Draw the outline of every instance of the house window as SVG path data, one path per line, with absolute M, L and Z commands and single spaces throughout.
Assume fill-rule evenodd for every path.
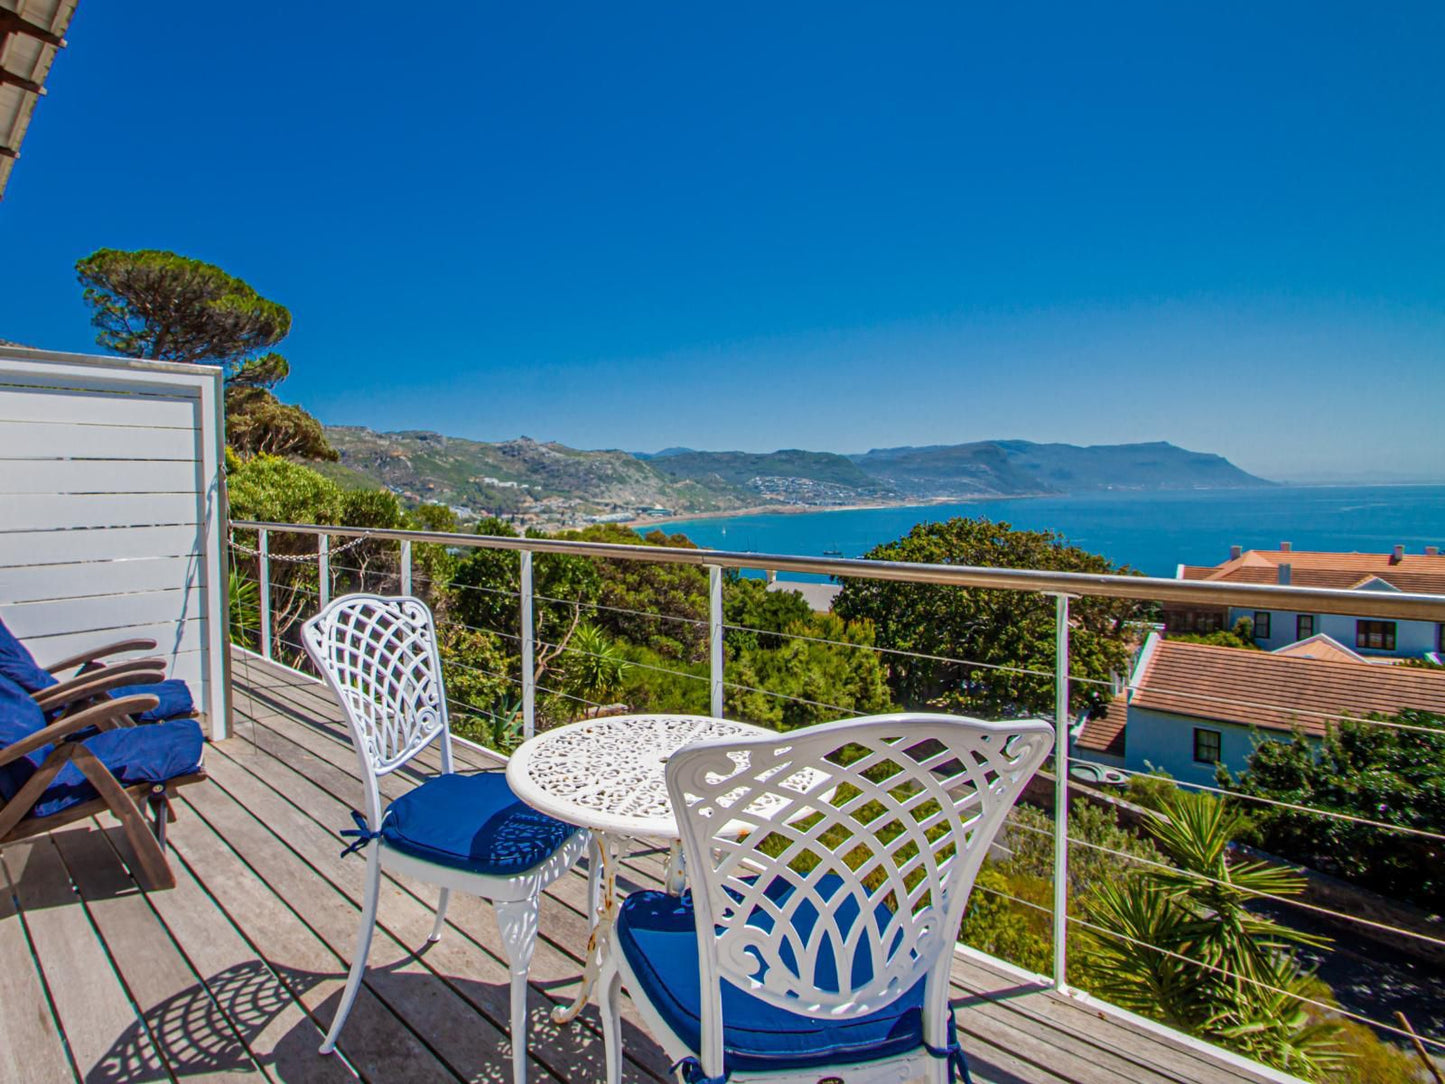
M 1221 761 L 1221 731 L 1203 728 L 1195 728 L 1193 732 L 1194 749 L 1193 758 L 1196 763 L 1213 765 Z
M 1307 639 L 1315 635 L 1315 616 L 1302 614 L 1297 616 L 1296 621 L 1296 639 L 1299 640 Z
M 1271 634 L 1270 624 L 1271 620 L 1270 612 L 1258 611 L 1254 613 L 1253 624 L 1253 637 L 1257 640 L 1266 640 L 1270 638 Z
M 1396 623 L 1392 621 L 1366 620 L 1357 620 L 1356 625 L 1356 648 L 1371 650 L 1394 651 L 1396 646 Z

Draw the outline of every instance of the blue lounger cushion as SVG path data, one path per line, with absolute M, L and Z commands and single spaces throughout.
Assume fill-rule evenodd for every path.
M 184 681 L 177 679 L 168 679 L 155 684 L 129 685 L 112 690 L 109 695 L 113 698 L 147 695 L 157 696 L 159 703 L 157 707 L 133 717 L 139 722 L 148 723 L 192 714 L 196 710 L 192 694 Z
M 0 750 L 36 733 L 45 727 L 47 720 L 29 692 L 6 675 L 0 673 Z M 50 751 L 51 746 L 47 746 L 0 767 L 0 800 L 8 801 L 17 793 Z
M 157 784 L 200 771 L 205 741 L 199 723 L 192 719 L 175 719 L 140 727 L 124 727 L 101 732 L 85 739 L 83 744 L 108 768 L 122 786 L 146 783 Z M 67 763 L 44 793 L 29 816 L 37 818 L 50 816 L 96 798 L 98 794 L 76 765 Z
M 725 1071 L 783 1070 L 875 1060 L 904 1054 L 922 1047 L 923 980 L 887 1007 L 861 1017 L 844 1020 L 816 1019 L 776 1007 L 723 979 L 721 985 Z M 696 1054 L 701 1044 L 701 982 L 694 908 L 690 891 L 679 897 L 656 891 L 630 893 L 621 905 L 617 930 L 618 943 L 632 970 L 644 995 L 680 1039 Z M 817 915 L 808 907 L 799 907 L 793 924 L 806 935 Z M 780 902 L 794 890 L 781 879 L 768 889 L 768 895 Z M 830 879 L 841 887 L 841 879 L 824 877 L 818 884 L 819 892 L 827 899 Z
M 160 783 L 199 771 L 205 742 L 198 722 L 186 719 L 156 723 L 145 727 L 125 727 L 94 733 L 84 739 L 84 745 L 107 767 L 123 787 L 143 783 Z M 47 720 L 30 695 L 16 684 L 0 676 L 0 747 L 8 746 L 43 729 Z M 97 792 L 74 763 L 65 765 L 26 817 L 45 818 L 98 797 Z M 0 768 L 0 799 L 10 801 L 55 748 L 50 743 Z
M 37 664 L 29 651 L 0 620 L 0 676 L 8 679 L 29 693 L 35 693 L 58 683 L 57 679 Z
M 449 773 L 433 777 L 389 805 L 382 820 L 381 835 L 387 846 L 421 859 L 473 873 L 510 877 L 528 871 L 552 856 L 577 829 L 529 807 L 515 796 L 502 773 L 486 772 L 477 774 Z

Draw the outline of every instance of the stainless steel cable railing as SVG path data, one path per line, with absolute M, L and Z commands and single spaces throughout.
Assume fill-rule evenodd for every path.
M 538 652 L 602 658 L 584 647 L 538 633 L 535 606 L 574 606 L 588 611 L 705 628 L 705 662 L 693 663 L 693 671 L 634 658 L 626 664 L 707 687 L 710 712 L 723 716 L 732 693 L 753 693 L 847 716 L 858 710 L 745 682 L 726 672 L 725 641 L 728 635 L 759 636 L 870 653 L 883 660 L 899 658 L 1053 681 L 1053 718 L 1060 721 L 1053 763 L 1051 907 L 981 883 L 978 891 L 1051 918 L 1051 967 L 1054 986 L 1067 989 L 1070 928 L 1126 941 L 1131 938 L 1070 911 L 1070 847 L 1106 854 L 1113 859 L 1222 885 L 1219 881 L 1070 834 L 1070 802 L 1079 787 L 1069 776 L 1073 763 L 1093 760 L 1070 747 L 1070 690 L 1084 685 L 1102 694 L 1122 683 L 1070 672 L 1070 603 L 1077 598 L 1105 598 L 1190 606 L 1326 613 L 1373 619 L 1445 623 L 1445 596 L 1352 591 L 1271 584 L 1236 584 L 1127 576 L 745 553 L 539 538 L 510 538 L 447 533 L 237 521 L 232 529 L 254 535 L 255 547 L 243 544 L 239 552 L 256 557 L 261 655 L 274 656 L 269 551 L 276 535 L 314 536 L 315 550 L 287 555 L 287 560 L 315 560 L 316 585 L 291 583 L 284 590 L 324 606 L 341 576 L 355 583 L 410 591 L 413 581 L 412 557 L 416 545 L 438 545 L 458 551 L 485 549 L 517 552 L 517 591 L 466 583 L 455 588 L 516 602 L 517 624 L 506 630 L 456 622 L 458 627 L 506 640 L 516 673 L 503 673 L 452 660 L 451 665 L 520 690 L 520 736 L 531 736 L 537 725 L 539 695 L 600 711 L 608 706 L 552 684 L 535 668 Z M 722 611 L 725 571 L 797 572 L 855 579 L 1047 595 L 1054 600 L 1054 669 L 1018 666 L 726 622 Z M 534 590 L 533 558 L 557 554 L 600 560 L 695 566 L 707 572 L 706 617 L 658 613 L 541 593 Z M 1172 785 L 1247 805 L 1294 812 L 1424 841 L 1445 843 L 1445 826 L 1414 826 L 1235 790 L 1179 777 Z M 1197 702 L 1200 711 L 1229 708 L 1245 712 L 1285 709 L 1320 729 L 1350 720 L 1407 734 L 1440 735 L 1438 730 L 1393 719 L 1360 720 L 1351 715 L 1220 694 L 1170 691 L 1173 696 Z M 1268 892 L 1246 893 L 1285 911 L 1292 909 L 1432 948 L 1445 948 L 1445 927 L 1428 931 Z M 332 538 L 399 546 L 383 568 L 333 562 Z M 1409 1034 L 1391 1022 L 1301 996 L 1303 1002 L 1402 1037 Z M 500 722 L 511 722 L 488 706 L 458 702 L 456 708 Z M 1230 978 L 1294 996 L 1250 976 L 1230 973 Z M 1127 778 L 1143 778 L 1149 773 L 1108 763 Z M 1445 1040 L 1421 1036 L 1431 1048 L 1445 1054 Z M 1017 823 L 1015 830 L 1044 834 L 1044 829 Z M 1146 946 L 1168 956 L 1168 947 Z

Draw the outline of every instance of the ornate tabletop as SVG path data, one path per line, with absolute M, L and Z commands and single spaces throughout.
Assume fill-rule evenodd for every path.
M 702 741 L 772 735 L 776 732 L 755 725 L 704 716 L 672 715 L 632 715 L 580 721 L 549 730 L 525 742 L 510 758 L 506 771 L 508 783 L 520 799 L 541 811 L 569 823 L 607 833 L 633 837 L 677 839 L 678 831 L 666 790 L 664 772 L 667 759 L 680 748 Z

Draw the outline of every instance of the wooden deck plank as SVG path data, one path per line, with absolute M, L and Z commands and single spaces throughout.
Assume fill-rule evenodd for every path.
M 488 956 L 491 973 L 477 982 L 478 959 L 469 959 L 470 981 L 450 984 L 433 969 L 432 960 L 439 946 L 425 945 L 433 921 L 432 903 L 410 894 L 386 878 L 378 911 L 378 934 L 373 944 L 367 982 L 399 1013 L 431 1022 L 425 1037 L 463 1078 L 472 1076 L 471 1064 L 479 1047 L 506 1052 L 505 1065 L 510 1066 L 510 1039 L 505 1033 L 507 1014 L 507 971 Z M 318 933 L 348 957 L 354 939 L 366 868 L 362 861 L 340 859 L 334 834 L 295 809 L 243 769 L 219 756 L 213 766 L 213 779 L 237 804 L 272 828 L 285 847 L 303 849 L 310 857 L 313 900 L 321 896 L 315 908 L 298 900 L 298 909 Z M 269 869 L 284 876 L 302 872 L 274 861 Z M 477 1067 L 492 1073 L 504 1068 L 500 1060 L 494 1065 Z M 441 978 L 442 982 L 417 983 L 418 977 Z M 411 1005 L 420 994 L 428 999 L 426 1005 Z M 469 999 L 460 994 L 463 984 L 468 988 Z M 448 1049 L 460 1040 L 460 1049 Z
M 397 1016 L 450 1072 L 462 1079 L 502 1080 L 510 1071 L 510 1045 L 506 1036 L 457 996 L 456 991 L 439 982 L 415 955 L 425 938 L 414 948 L 393 938 L 384 926 L 378 926 L 371 949 L 365 986 Z M 213 765 L 217 785 L 206 794 L 194 796 L 194 805 L 320 941 L 349 966 L 360 910 L 358 903 L 317 874 L 318 870 L 290 849 L 285 837 L 298 834 L 299 825 L 273 823 L 284 811 L 273 807 L 249 808 L 224 789 L 226 772 L 220 763 Z M 354 1038 L 349 1021 L 341 1042 Z M 327 854 L 337 853 L 326 839 Z
M 347 823 L 350 804 L 325 790 L 323 782 L 337 783 L 340 770 L 333 764 L 308 760 L 302 772 L 291 769 L 295 755 L 287 755 L 283 762 L 271 761 L 271 778 L 246 782 L 218 764 L 215 777 L 249 809 L 275 808 L 276 801 L 292 802 L 316 823 L 291 843 L 303 845 L 328 879 L 355 901 L 362 891 L 362 862 L 336 858 L 339 845 L 332 826 Z M 507 1028 L 506 967 L 496 947 L 501 943 L 490 906 L 463 894 L 455 894 L 449 912 L 449 927 L 457 933 L 428 948 L 423 959 L 441 977 L 467 975 L 465 997 L 479 978 L 490 996 L 478 1005 L 501 1030 Z M 538 996 L 532 1009 L 533 1051 L 546 1051 L 545 1061 L 556 1070 L 559 1063 L 550 1053 L 556 1048 L 562 1065 L 597 1058 L 600 1036 L 590 1018 L 581 1028 L 556 1029 L 546 1012 L 562 999 L 563 987 L 580 975 L 581 961 L 559 950 L 549 900 L 543 897 L 541 925 L 542 935 L 531 971 L 531 983 Z M 390 874 L 383 881 L 379 920 L 403 943 L 420 944 L 431 930 L 434 891 Z M 626 1075 L 630 1079 L 634 1068 L 643 1071 L 639 1080 L 652 1081 L 667 1077 L 667 1058 L 647 1039 L 656 1055 L 634 1058 Z M 585 944 L 589 927 L 577 914 L 561 943 Z M 341 775 L 338 781 L 344 790 L 355 791 L 361 785 L 354 777 Z M 266 744 L 285 742 L 262 728 L 257 739 Z M 401 792 L 410 788 L 409 782 L 398 780 L 387 784 Z M 234 768 L 242 768 L 251 757 L 243 750 Z M 256 789 L 264 785 L 275 788 L 270 797 Z
M 0 1024 L 4 1039 L 5 1055 L 0 1064 L 0 1078 L 18 1084 L 50 1084 L 57 1081 L 75 1081 L 75 1074 L 24 927 L 21 922 L 4 861 L 0 856 L 0 1006 L 4 1006 L 4 1017 Z M 30 846 L 22 843 L 15 850 Z
M 1077 1056 L 1091 1058 L 1099 1051 L 1127 1057 L 1136 1065 L 1153 1070 L 1156 1079 L 1190 1084 L 1199 1077 L 1201 1054 L 1182 1048 L 1097 1011 L 1070 1002 L 1041 984 L 1020 996 L 1004 996 L 998 971 L 960 955 L 953 964 L 954 1000 L 972 1006 L 985 999 L 995 1008 L 1007 1010 L 1016 1017 L 1014 1026 L 1020 1030 L 1045 1030 L 1068 1039 L 1063 1044 L 1076 1051 Z M 1262 1078 L 1241 1074 L 1232 1067 L 1220 1065 L 1220 1081 L 1256 1081 Z M 960 1025 L 965 1021 L 963 1011 L 959 1011 Z
M 253 949 L 322 1027 L 330 1025 L 343 986 L 346 964 L 291 909 L 286 902 L 199 813 L 189 797 L 185 800 L 192 814 L 185 822 L 185 831 L 172 831 L 171 841 Z M 456 1078 L 370 989 L 362 987 L 338 1047 L 363 1078 L 379 1082 L 397 1080 L 453 1082 Z M 210 788 L 192 788 L 193 792 L 205 793 Z
M 144 1021 L 138 1015 L 73 890 L 65 866 L 51 839 L 44 837 L 25 847 L 6 847 L 5 859 L 29 936 L 52 997 L 56 1013 L 80 1079 L 87 1082 L 172 1080 Z
M 1191 1044 L 1131 1023 L 1130 1019 L 1101 1011 L 1045 988 L 1023 988 L 1012 972 L 958 956 L 953 967 L 955 1001 L 961 1003 L 959 1018 L 977 1079 L 1004 1084 L 1094 1084 L 1113 1079 L 1125 1084 L 1259 1084 L 1276 1078 L 1266 1072 L 1257 1073 Z M 322 684 L 252 658 L 244 675 L 237 667 L 237 711 L 256 720 L 250 734 L 238 726 L 239 739 L 255 738 L 253 774 L 261 774 L 267 757 L 278 757 L 334 802 L 336 810 L 355 805 L 359 791 L 354 754 L 338 709 Z M 533 982 L 555 1001 L 567 989 L 548 977 L 544 954 L 559 968 L 556 979 L 567 982 L 566 969 L 575 969 L 587 926 L 584 876 L 576 872 L 556 883 L 543 897 L 542 932 L 556 951 L 539 954 L 540 971 L 534 966 Z M 453 901 L 452 923 L 484 952 L 495 955 L 496 931 L 490 912 L 480 901 L 462 909 Z M 658 854 L 637 854 L 627 857 L 622 871 L 624 889 L 658 886 L 663 861 Z M 438 767 L 436 752 L 419 759 L 421 770 L 384 779 L 383 793 L 395 798 Z M 490 755 L 458 746 L 458 762 L 474 767 L 493 764 Z M 238 749 L 233 755 L 239 766 L 245 755 Z M 630 1026 L 627 1046 L 635 1047 Z
M 316 1056 L 323 1033 L 285 984 L 253 950 L 223 909 L 211 898 L 180 855 L 172 851 L 171 860 L 177 883 L 173 889 L 148 894 L 148 900 L 182 950 L 255 1062 L 274 1079 L 311 1084 L 346 1084 L 358 1078 L 344 1058 Z M 189 831 L 181 821 L 171 831 Z
M 83 826 L 54 833 L 52 838 L 81 897 L 82 904 L 106 946 L 133 1003 L 137 1006 L 161 1055 L 173 1075 L 203 1084 L 263 1075 L 152 910 L 132 878 L 116 860 L 116 853 L 100 831 Z M 123 1064 L 131 1060 L 123 1054 L 118 1058 Z

